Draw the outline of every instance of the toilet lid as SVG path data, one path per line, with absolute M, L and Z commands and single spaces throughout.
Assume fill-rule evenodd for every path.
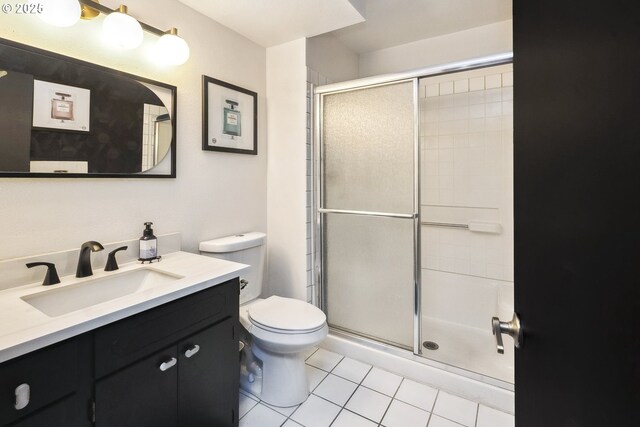
M 282 331 L 309 332 L 317 330 L 323 327 L 326 321 L 326 316 L 321 310 L 314 306 L 305 302 L 295 299 L 272 296 L 264 300 L 249 307 L 248 310 L 249 320 L 257 326 Z

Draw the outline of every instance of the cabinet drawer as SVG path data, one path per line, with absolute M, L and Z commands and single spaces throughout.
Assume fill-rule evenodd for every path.
M 133 316 L 116 323 L 98 329 L 95 334 L 96 378 L 102 377 L 178 341 L 186 335 L 225 318 L 238 316 L 238 296 L 239 282 L 237 278 L 232 280 Z
M 79 345 L 78 340 L 73 339 L 46 348 L 0 365 L 0 425 L 4 425 L 39 409 L 65 396 L 73 393 L 77 389 L 78 377 Z M 26 383 L 29 387 L 29 395 L 28 404 L 23 409 L 17 410 L 14 406 L 16 402 L 16 387 Z

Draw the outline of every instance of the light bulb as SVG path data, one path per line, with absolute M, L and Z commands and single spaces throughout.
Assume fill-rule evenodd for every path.
M 161 36 L 156 45 L 156 57 L 159 62 L 168 65 L 179 65 L 183 64 L 188 60 L 190 53 L 189 47 L 185 40 L 178 36 L 176 28 L 172 28 L 169 32 Z
M 127 50 L 133 49 L 139 46 L 142 42 L 144 37 L 142 28 L 139 22 L 134 18 L 128 15 L 126 6 L 121 5 L 118 10 L 111 13 L 104 19 L 102 32 L 105 42 L 116 47 Z
M 80 18 L 81 7 L 78 0 L 41 0 L 37 2 L 42 4 L 42 11 L 39 15 L 42 20 L 48 24 L 60 27 L 68 27 L 74 25 Z

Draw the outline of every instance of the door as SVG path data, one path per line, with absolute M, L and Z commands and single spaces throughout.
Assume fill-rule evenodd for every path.
M 176 346 L 174 345 L 97 382 L 95 393 L 95 418 L 97 427 L 142 427 L 177 426 L 177 412 L 178 372 Z
M 636 2 L 559 2 L 555 0 L 514 1 L 514 106 L 515 122 L 514 159 L 515 181 L 515 307 L 524 328 L 524 346 L 516 352 L 516 423 L 517 427 L 640 426 L 640 232 L 637 224 L 640 217 L 640 23 Z
M 189 427 L 205 427 L 209 426 L 230 427 L 238 425 L 236 412 L 238 405 L 238 393 L 231 392 L 239 389 L 239 374 L 240 370 L 237 346 L 238 339 L 233 326 L 233 319 L 228 319 L 198 333 L 179 343 L 179 367 L 178 402 L 180 426 Z
M 417 268 L 418 225 L 417 186 L 417 80 L 399 82 L 320 95 L 320 169 L 319 173 L 320 185 L 318 208 L 321 224 L 322 289 L 322 301 L 331 327 L 410 349 L 416 346 L 414 328 L 419 272 Z M 388 121 L 389 114 L 393 114 L 394 120 Z

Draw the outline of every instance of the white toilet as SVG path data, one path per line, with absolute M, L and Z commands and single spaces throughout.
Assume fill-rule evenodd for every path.
M 267 403 L 275 406 L 286 407 L 298 405 L 306 399 L 310 392 L 305 369 L 304 356 L 305 350 L 320 343 L 326 336 L 328 332 L 325 314 L 318 308 L 303 301 L 275 296 L 264 299 L 259 298 L 261 293 L 265 255 L 264 243 L 266 235 L 258 231 L 201 242 L 199 247 L 200 254 L 251 265 L 251 269 L 241 278 L 240 309 L 240 321 L 252 336 L 253 342 L 241 369 L 241 387 L 260 398 Z

